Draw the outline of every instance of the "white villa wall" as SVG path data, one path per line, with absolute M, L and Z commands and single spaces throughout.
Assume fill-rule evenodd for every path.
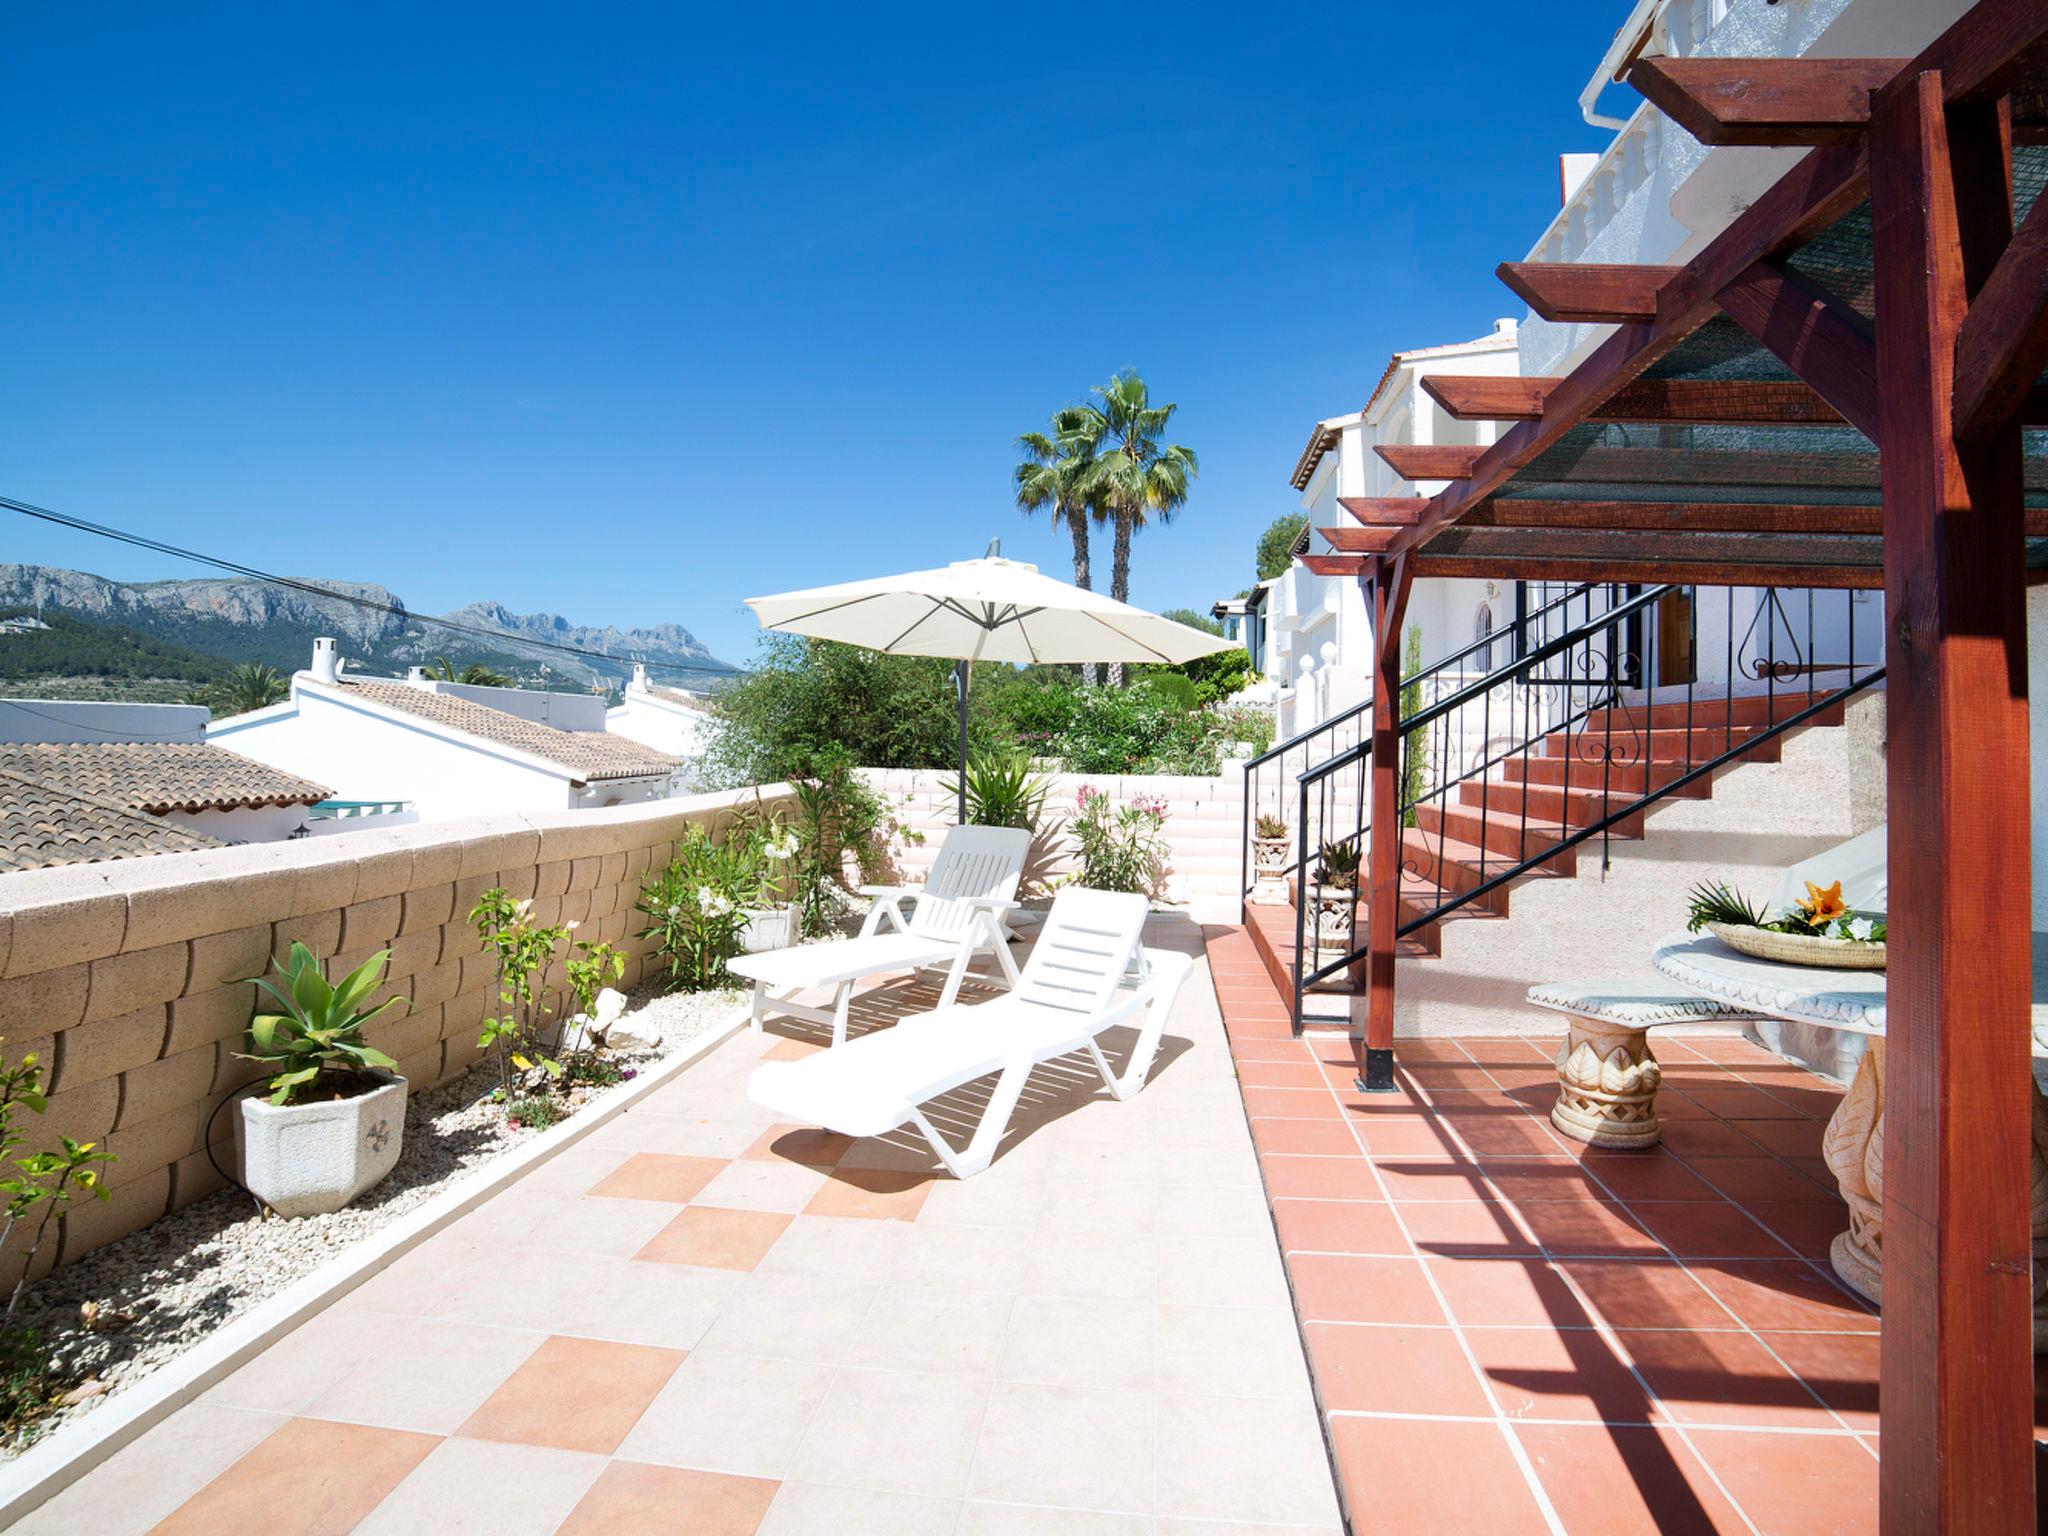
M 297 690 L 292 702 L 216 724 L 207 737 L 216 744 L 331 787 L 337 800 L 412 801 L 423 822 L 494 813 L 569 809 L 577 805 L 568 778 L 478 746 L 457 745 L 423 727 L 401 724 L 313 690 Z
M 203 833 L 231 845 L 279 841 L 300 835 L 308 826 L 311 807 L 304 805 L 208 809 L 197 812 L 166 811 L 160 819 Z
M 574 693 L 476 685 L 430 680 L 419 685 L 433 692 L 450 695 L 560 730 L 574 732 L 603 732 L 606 728 L 606 702 L 604 694 Z
M 712 723 L 707 715 L 648 696 L 635 694 L 628 690 L 621 704 L 607 711 L 604 728 L 676 757 L 695 760 L 707 749 Z
M 211 711 L 203 706 L 96 701 L 27 700 L 0 699 L 0 743 L 85 744 L 151 742 L 199 743 L 204 740 Z

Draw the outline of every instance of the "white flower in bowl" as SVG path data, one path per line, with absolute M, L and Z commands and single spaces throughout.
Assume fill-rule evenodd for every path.
M 1874 930 L 1873 920 L 1867 917 L 1861 917 L 1852 920 L 1848 925 L 1849 936 L 1856 941 L 1867 942 L 1871 940 Z

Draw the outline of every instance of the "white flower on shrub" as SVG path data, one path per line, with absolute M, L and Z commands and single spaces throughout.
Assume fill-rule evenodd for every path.
M 731 901 L 708 885 L 697 888 L 697 901 L 700 911 L 707 917 L 721 917 L 733 911 Z

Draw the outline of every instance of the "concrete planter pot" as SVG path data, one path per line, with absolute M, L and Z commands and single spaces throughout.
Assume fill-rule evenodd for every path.
M 241 1102 L 239 1145 L 244 1185 L 280 1216 L 297 1217 L 335 1212 L 381 1181 L 396 1164 L 401 1150 L 408 1082 L 395 1074 L 377 1073 L 384 1086 L 353 1098 L 275 1107 L 255 1096 Z
M 1254 904 L 1279 906 L 1288 904 L 1286 876 L 1290 868 L 1291 854 L 1291 837 L 1266 838 L 1254 836 L 1253 841 L 1253 863 L 1255 882 L 1249 900 Z
M 746 922 L 741 935 L 742 948 L 745 953 L 758 953 L 793 946 L 798 938 L 798 908 L 793 905 L 766 909 L 742 909 Z
M 1359 894 L 1354 889 L 1346 887 L 1316 887 L 1313 896 L 1313 921 L 1314 969 L 1345 959 L 1354 949 Z

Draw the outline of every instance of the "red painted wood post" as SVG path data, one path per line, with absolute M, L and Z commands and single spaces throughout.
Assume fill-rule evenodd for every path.
M 1399 799 L 1401 774 L 1400 709 L 1401 632 L 1411 581 L 1409 561 L 1405 558 L 1374 560 L 1369 589 L 1375 659 L 1370 770 L 1371 816 L 1368 846 L 1368 891 L 1367 1022 L 1360 1062 L 1360 1086 L 1368 1091 L 1393 1091 L 1393 1041 L 1396 933 L 1402 846 Z
M 2010 233 L 2002 167 L 1985 163 L 2001 152 L 1995 117 L 1976 107 L 1945 113 L 1939 75 L 1923 72 L 1880 93 L 1870 129 L 1888 637 L 1890 945 L 1884 1159 L 1881 1528 L 1889 1536 L 2034 1530 L 2029 1216 L 2030 833 L 2020 438 L 2014 426 L 1986 445 L 1958 451 L 1951 421 L 1955 346 L 1972 279 Z

